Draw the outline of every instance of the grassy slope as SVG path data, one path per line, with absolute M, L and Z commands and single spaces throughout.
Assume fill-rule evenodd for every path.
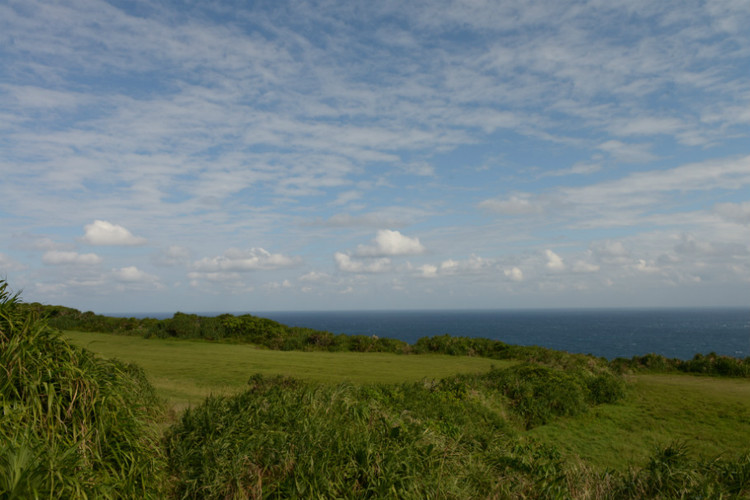
M 683 375 L 640 375 L 633 377 L 626 399 L 618 404 L 603 405 L 588 414 L 573 418 L 560 419 L 548 425 L 532 430 L 531 434 L 542 440 L 552 442 L 562 450 L 579 456 L 603 467 L 622 469 L 634 463 L 643 463 L 656 447 L 675 441 L 683 441 L 694 455 L 709 458 L 724 454 L 732 456 L 747 450 L 750 442 L 750 380 Z
M 461 373 L 474 373 L 487 371 L 492 366 L 500 367 L 507 366 L 512 362 L 478 358 L 441 355 L 419 355 L 411 356 L 381 353 L 275 351 L 260 349 L 250 345 L 215 343 L 196 341 L 156 339 L 98 333 L 68 332 L 64 335 L 74 343 L 91 350 L 103 356 L 136 363 L 144 369 L 159 393 L 177 407 L 199 403 L 210 393 L 237 392 L 246 388 L 250 375 L 257 373 L 268 375 L 284 375 L 318 382 L 396 383 L 420 380 L 424 378 L 437 379 Z
M 750 380 L 676 375 L 639 375 L 631 377 L 627 397 L 620 403 L 600 406 L 581 416 L 560 419 L 530 431 L 529 435 L 553 444 L 564 452 L 578 456 L 597 467 L 623 469 L 630 465 L 643 464 L 656 448 L 677 440 L 686 442 L 695 456 L 713 457 L 723 452 L 731 456 L 746 451 L 750 438 Z M 137 363 L 142 366 L 159 392 L 179 408 L 189 404 L 198 404 L 208 393 L 237 392 L 246 388 L 249 376 L 254 373 L 286 375 L 312 381 L 368 383 L 375 382 L 394 383 L 432 378 L 437 379 L 459 373 L 482 372 L 493 366 L 502 367 L 510 363 L 488 359 L 432 355 L 409 356 L 388 354 L 305 352 L 263 350 L 244 345 L 153 339 L 94 333 L 66 332 L 71 341 L 103 355 Z

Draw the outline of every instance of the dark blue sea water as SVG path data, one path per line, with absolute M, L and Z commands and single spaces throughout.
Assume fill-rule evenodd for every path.
M 520 345 L 535 345 L 577 353 L 592 354 L 610 359 L 655 353 L 672 358 L 688 359 L 697 353 L 707 354 L 711 352 L 743 358 L 750 356 L 750 309 L 654 309 L 650 310 L 564 310 L 484 311 L 480 310 L 458 311 L 368 311 L 286 312 L 250 312 L 255 315 L 267 317 L 291 326 L 300 326 L 340 333 L 396 338 L 412 344 L 422 337 L 449 334 L 453 336 L 483 337 Z M 153 317 L 172 317 L 168 315 L 149 315 Z
M 750 309 L 677 309 L 671 310 L 553 310 L 515 311 L 359 311 L 337 312 L 269 312 L 256 314 L 293 326 L 302 326 L 338 333 L 373 335 L 395 338 L 413 343 L 421 337 L 448 334 L 455 336 L 483 337 L 520 345 L 535 345 L 577 353 L 588 353 L 608 358 L 623 357 L 655 353 L 674 358 L 689 359 L 696 353 L 714 352 L 743 358 L 750 355 Z

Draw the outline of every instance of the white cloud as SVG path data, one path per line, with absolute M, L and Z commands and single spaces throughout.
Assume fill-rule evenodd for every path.
M 299 277 L 299 281 L 308 282 L 317 282 L 325 280 L 329 278 L 329 275 L 325 273 L 316 271 L 311 271 Z
M 103 220 L 95 220 L 94 222 L 85 226 L 85 234 L 82 238 L 83 242 L 93 245 L 112 246 L 129 246 L 142 245 L 146 243 L 146 239 L 141 237 L 134 236 L 130 231 L 123 227 Z
M 138 283 L 143 284 L 154 283 L 158 283 L 159 279 L 155 276 L 145 272 L 139 269 L 135 266 L 128 266 L 118 269 L 113 269 L 112 272 L 113 277 L 118 281 L 125 283 Z
M 709 193 L 713 190 L 739 190 L 750 186 L 750 157 L 707 160 L 703 162 L 686 164 L 670 169 L 655 169 L 631 174 L 622 178 L 579 187 L 561 188 L 551 195 L 569 218 L 569 226 L 583 228 L 658 225 L 696 225 L 695 213 L 677 210 L 673 207 L 685 207 L 693 203 L 692 192 Z M 730 206 L 715 212 L 719 215 L 742 217 L 742 207 Z
M 493 199 L 485 200 L 479 203 L 479 207 L 502 215 L 524 215 L 539 214 L 543 212 L 543 208 L 540 204 L 531 202 L 531 195 L 527 194 L 514 195 L 507 199 Z
M 715 205 L 713 211 L 723 218 L 729 221 L 744 225 L 750 225 L 750 202 L 743 202 L 741 203 L 723 203 Z
M 404 172 L 411 175 L 426 177 L 431 177 L 435 175 L 435 170 L 433 166 L 427 163 L 412 163 L 403 166 Z
M 264 284 L 263 287 L 268 290 L 275 290 L 288 289 L 292 287 L 292 285 L 288 280 L 284 280 L 280 282 L 269 282 Z
M 20 248 L 45 255 L 28 263 L 38 267 L 43 261 L 61 267 L 31 270 L 28 275 L 89 287 L 90 298 L 113 277 L 82 266 L 98 259 L 67 243 L 42 242 L 35 250 L 18 243 L 18 238 L 75 239 L 65 231 L 92 222 L 81 241 L 95 245 L 132 245 L 149 243 L 164 252 L 131 252 L 126 264 L 190 267 L 191 276 L 216 288 L 228 280 L 248 292 L 246 271 L 282 269 L 300 263 L 299 281 L 343 288 L 356 276 L 324 278 L 293 257 L 257 250 L 220 253 L 255 241 L 294 252 L 318 263 L 363 230 L 421 228 L 420 238 L 443 263 L 416 261 L 408 272 L 447 279 L 418 284 L 448 296 L 464 274 L 480 284 L 483 272 L 509 286 L 514 277 L 580 284 L 637 278 L 636 267 L 658 266 L 673 279 L 688 266 L 704 265 L 702 279 L 740 280 L 726 270 L 735 265 L 747 280 L 746 230 L 750 222 L 749 203 L 741 199 L 750 184 L 750 163 L 731 154 L 744 154 L 750 116 L 747 74 L 749 10 L 745 1 L 690 2 L 677 9 L 659 2 L 620 3 L 531 0 L 526 2 L 448 1 L 438 3 L 363 3 L 353 10 L 343 2 L 295 2 L 295 17 L 258 2 L 233 9 L 235 23 L 215 14 L 228 5 L 195 3 L 176 14 L 168 4 L 158 11 L 97 0 L 55 3 L 31 0 L 0 5 L 0 33 L 14 42 L 3 46 L 5 78 L 0 86 L 0 131 L 7 140 L 0 164 L 1 268 L 22 269 Z M 357 241 L 320 271 L 401 272 L 396 257 L 429 253 L 419 239 L 393 231 Z M 561 266 L 574 272 L 565 279 L 545 271 L 557 265 L 543 254 L 550 241 L 570 242 Z M 184 279 L 184 268 L 158 268 L 172 282 Z M 576 253 L 575 246 L 606 236 L 613 241 L 588 243 L 589 254 Z M 115 249 L 105 255 L 112 268 L 124 265 Z M 502 257 L 502 261 L 463 258 L 473 252 Z M 514 217 L 477 217 L 472 207 Z M 406 278 L 401 284 L 412 301 L 419 295 Z M 356 286 L 358 298 L 385 288 Z M 364 18 L 378 20 L 352 32 L 352 22 Z M 391 276 L 365 276 L 373 285 L 386 283 Z M 263 279 L 281 284 L 288 272 Z M 691 158 L 713 158 L 693 165 Z
M 583 260 L 579 260 L 575 262 L 572 268 L 573 272 L 580 273 L 591 273 L 596 272 L 600 270 L 600 266 Z
M 673 134 L 685 128 L 685 124 L 680 120 L 674 118 L 640 117 L 642 118 L 626 119 L 617 121 L 612 125 L 611 130 L 617 135 L 628 136 L 664 134 Z
M 552 250 L 546 249 L 544 253 L 547 260 L 546 266 L 548 270 L 557 271 L 561 271 L 565 269 L 565 265 L 562 258 L 554 252 Z
M 372 257 L 393 256 L 414 255 L 424 253 L 426 250 L 417 237 L 414 238 L 403 235 L 398 231 L 388 230 L 379 230 L 371 245 L 358 245 L 355 255 L 362 257 Z
M 370 259 L 353 259 L 347 254 L 340 252 L 336 252 L 334 255 L 334 260 L 339 270 L 347 272 L 358 273 L 380 273 L 388 271 L 391 269 L 391 263 L 390 259 L 385 257 Z
M 524 280 L 524 275 L 521 269 L 515 266 L 508 269 L 503 270 L 504 275 L 511 280 L 516 282 L 520 282 Z
M 437 277 L 438 273 L 438 267 L 434 265 L 426 264 L 416 268 L 419 272 L 419 276 L 426 278 L 432 278 Z
M 300 261 L 298 258 L 294 258 L 279 254 L 273 254 L 262 248 L 253 248 L 246 250 L 232 248 L 226 251 L 224 255 L 211 258 L 207 257 L 195 262 L 193 266 L 195 270 L 202 272 L 245 272 L 261 270 L 270 270 L 286 268 L 297 265 Z
M 161 251 L 155 258 L 156 264 L 164 266 L 173 266 L 184 265 L 188 263 L 190 259 L 191 253 L 189 249 L 178 245 L 173 245 Z
M 615 140 L 609 140 L 599 145 L 598 148 L 610 154 L 615 160 L 627 163 L 644 163 L 655 160 L 657 157 L 649 151 L 651 149 L 649 145 L 643 144 L 637 144 L 625 143 Z
M 441 263 L 440 268 L 441 273 L 450 274 L 454 274 L 458 273 L 463 274 L 468 274 L 480 272 L 483 272 L 495 265 L 495 260 L 485 258 L 472 254 L 468 259 L 461 261 L 456 261 L 452 259 L 449 259 Z
M 593 257 L 597 260 L 607 264 L 623 264 L 631 261 L 631 256 L 629 252 L 621 241 L 606 240 L 593 244 L 591 249 Z
M 42 260 L 45 264 L 52 265 L 79 265 L 90 266 L 100 264 L 103 259 L 95 253 L 80 254 L 76 252 L 70 251 L 49 250 L 43 254 Z
M 344 205 L 356 200 L 360 199 L 362 197 L 362 193 L 358 191 L 351 190 L 339 194 L 337 198 L 330 204 L 335 205 Z
M 550 177 L 559 177 L 573 175 L 588 175 L 599 171 L 602 169 L 602 165 L 598 163 L 577 162 L 569 168 L 557 170 L 549 170 L 539 174 L 539 178 Z
M 21 271 L 26 269 L 26 266 L 18 262 L 9 256 L 2 253 L 0 253 L 0 277 L 5 277 L 1 274 L 8 271 Z
M 648 262 L 643 259 L 638 259 L 633 266 L 634 269 L 640 272 L 650 274 L 660 273 L 660 268 L 652 262 Z

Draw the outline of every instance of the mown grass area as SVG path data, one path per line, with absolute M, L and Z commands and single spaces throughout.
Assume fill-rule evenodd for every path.
M 246 388 L 249 377 L 256 373 L 287 376 L 314 382 L 336 383 L 346 381 L 358 384 L 377 383 L 399 383 L 448 377 L 456 374 L 485 372 L 494 366 L 498 368 L 509 366 L 515 362 L 475 357 L 425 354 L 421 355 L 401 355 L 385 353 L 275 351 L 244 344 L 231 344 L 200 341 L 161 339 L 98 333 L 65 331 L 63 335 L 73 343 L 105 357 L 135 363 L 143 368 L 160 395 L 179 409 L 189 404 L 195 405 L 211 394 L 235 393 Z
M 633 464 L 643 463 L 659 447 L 672 442 L 682 442 L 690 456 L 712 458 L 722 455 L 735 455 L 748 449 L 750 441 L 750 380 L 676 374 L 642 374 L 630 377 L 626 397 L 615 404 L 602 405 L 583 415 L 559 419 L 547 425 L 531 430 L 530 435 L 554 445 L 569 456 L 578 456 L 597 467 L 623 470 Z

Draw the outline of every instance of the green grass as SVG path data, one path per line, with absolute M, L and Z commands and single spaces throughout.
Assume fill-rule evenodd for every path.
M 73 498 L 81 499 L 162 498 L 166 493 L 165 456 L 162 451 L 158 423 L 162 422 L 163 408 L 142 370 L 136 366 L 98 357 L 63 340 L 33 313 L 20 310 L 17 295 L 10 294 L 5 283 L 0 279 L 0 499 Z
M 248 345 L 179 340 L 155 339 L 97 333 L 65 332 L 65 336 L 75 343 L 106 357 L 136 363 L 143 368 L 160 395 L 178 410 L 190 405 L 198 405 L 208 394 L 233 394 L 244 390 L 251 374 L 281 375 L 314 382 L 335 383 L 346 381 L 356 384 L 382 383 L 391 384 L 448 377 L 460 373 L 483 373 L 492 367 L 503 368 L 513 363 L 482 358 L 436 355 L 401 355 L 378 353 L 273 351 Z M 569 456 L 577 456 L 598 468 L 623 470 L 632 464 L 642 464 L 656 449 L 675 441 L 684 442 L 694 457 L 714 457 L 724 453 L 732 455 L 745 451 L 750 440 L 750 380 L 695 376 L 679 374 L 649 375 L 630 376 L 626 398 L 616 404 L 601 405 L 582 415 L 560 418 L 530 431 L 528 435 L 553 445 Z
M 514 363 L 483 358 L 441 355 L 402 355 L 382 353 L 277 351 L 262 349 L 249 345 L 134 337 L 110 334 L 66 331 L 63 335 L 75 344 L 86 348 L 102 356 L 135 363 L 143 368 L 160 395 L 177 408 L 198 404 L 209 394 L 234 393 L 246 388 L 249 377 L 257 372 L 266 375 L 282 375 L 315 382 L 334 383 L 348 381 L 356 384 L 377 383 L 397 383 L 442 378 L 461 373 L 476 373 L 488 371 L 492 366 L 500 368 Z
M 577 455 L 589 463 L 604 468 L 623 469 L 632 464 L 642 464 L 656 449 L 675 441 L 685 444 L 689 453 L 695 457 L 712 458 L 723 454 L 733 456 L 747 450 L 750 442 L 750 380 L 721 378 L 701 376 L 649 374 L 632 377 L 626 398 L 617 404 L 602 405 L 581 416 L 560 419 L 548 425 L 534 429 L 530 434 L 545 442 L 553 444 L 568 455 Z

